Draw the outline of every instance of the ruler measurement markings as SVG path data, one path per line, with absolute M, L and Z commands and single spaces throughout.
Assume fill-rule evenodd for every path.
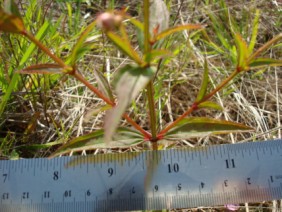
M 263 157 L 262 155 L 262 160 L 263 162 L 263 158 L 267 158 L 270 154 L 271 158 L 274 156 L 276 152 L 279 153 L 279 152 L 271 150 L 267 149 L 266 153 Z M 248 157 L 245 159 L 254 158 L 254 153 L 256 157 L 257 155 L 261 156 L 257 153 L 259 152 L 257 149 L 253 151 L 248 151 Z M 25 173 L 27 172 L 26 170 L 29 170 L 31 165 L 27 165 L 27 166 L 25 165 L 30 163 L 22 163 L 24 164 L 19 166 L 22 167 L 24 166 L 26 168 L 25 172 Z M 229 155 L 229 159 L 232 159 L 233 155 L 236 159 L 237 155 L 235 151 L 235 154 L 231 154 Z M 192 155 L 192 159 L 194 155 L 196 160 L 197 157 L 201 158 L 201 154 L 197 155 L 197 153 L 193 154 Z M 267 186 L 269 189 L 269 180 L 268 178 L 264 180 L 266 181 L 268 186 Z M 279 194 L 281 195 L 281 189 L 282 188 L 279 188 L 274 191 L 280 192 Z M 178 163 L 180 163 L 179 161 L 182 161 L 182 158 L 177 157 Z M 205 195 L 209 197 L 209 199 L 214 195 L 210 194 L 209 195 Z M 255 190 L 255 194 L 251 194 L 256 196 L 256 192 L 259 192 L 259 190 Z M 173 157 L 175 160 L 175 156 L 177 156 L 174 151 Z M 17 166 L 15 166 L 15 170 L 14 170 L 17 174 Z M 277 174 L 273 173 L 268 173 L 276 176 L 277 176 Z M 153 158 L 156 158 L 156 155 L 153 154 Z M 248 190 L 248 187 L 246 183 L 246 190 Z M 194 163 L 193 166 L 196 166 L 197 163 Z M 265 151 L 264 147 L 261 151 Z M 214 154 L 214 158 L 215 158 L 219 158 L 215 156 Z M 272 147 L 275 150 L 275 147 L 276 146 Z M 281 183 L 280 182 L 280 187 L 281 187 Z M 157 156 L 157 160 L 159 160 L 158 158 Z M 217 163 L 219 160 L 217 159 Z M 39 174 L 42 172 L 38 172 Z M 1 203 L 3 202 L 1 199 Z M 256 148 L 255 145 L 254 148 Z M 10 166 L 11 165 L 7 166 L 10 167 Z M 144 166 L 145 165 L 141 166 L 144 167 Z M 62 171 L 63 170 L 59 171 L 62 172 Z M 270 177 L 269 174 L 268 177 Z M 195 194 L 196 196 L 198 195 L 196 194 Z M 213 151 L 215 150 L 214 148 Z M 243 150 L 242 148 L 241 151 Z M 182 163 L 181 166 L 182 168 Z M 66 171 L 65 173 L 67 174 Z M 188 192 L 189 194 L 189 189 Z M 276 195 L 278 194 L 273 194 Z M 128 168 L 130 168 L 129 166 Z M 269 192 L 271 192 L 270 190 Z M 208 160 L 207 161 L 208 163 Z M 236 163 L 236 160 L 235 161 Z M 232 165 L 232 162 L 231 163 Z M 279 184 L 279 181 L 278 182 Z

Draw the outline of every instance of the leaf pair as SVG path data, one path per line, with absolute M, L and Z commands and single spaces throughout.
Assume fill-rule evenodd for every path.
M 214 119 L 203 117 L 189 117 L 191 118 L 186 118 L 179 122 L 178 125 L 173 128 L 167 132 L 167 133 L 164 137 L 164 139 L 186 139 L 194 137 L 201 137 L 211 135 L 219 134 L 223 134 L 239 132 L 248 132 L 252 130 L 253 129 L 249 127 L 238 123 L 222 120 Z
M 237 70 L 240 71 L 246 71 L 250 69 L 251 68 L 256 68 L 264 66 L 281 66 L 282 64 L 282 60 L 278 60 L 269 58 L 262 58 L 258 57 L 260 54 L 267 50 L 272 45 L 280 40 L 282 40 L 282 33 L 276 36 L 261 47 L 256 51 L 254 53 L 250 52 L 251 48 L 248 47 L 247 44 L 243 38 L 238 34 L 235 35 L 235 41 L 237 48 Z
M 138 144 L 143 142 L 143 135 L 136 131 L 128 128 L 125 128 L 121 127 L 116 130 L 115 136 L 114 134 L 112 141 L 111 139 L 107 144 L 104 141 L 104 135 L 105 131 L 103 130 L 99 130 L 73 139 L 69 142 L 62 146 L 54 153 L 50 156 L 53 157 L 58 156 L 62 154 L 67 154 L 67 153 L 80 151 L 91 150 L 99 148 L 129 148 L 127 147 L 138 145 Z
M 72 152 L 97 149 L 98 148 L 127 148 L 131 146 L 135 146 L 145 141 L 142 134 L 134 130 L 127 128 L 120 127 L 116 129 L 116 132 L 111 140 L 107 144 L 104 142 L 104 138 L 105 130 L 98 130 L 94 132 L 75 138 L 69 142 L 58 149 L 51 157 L 53 157 Z M 177 126 L 172 129 L 164 136 L 163 140 L 186 139 L 196 137 L 201 137 L 211 135 L 220 134 L 224 134 L 238 132 L 248 132 L 253 129 L 244 125 L 228 121 L 221 120 L 208 118 L 198 117 L 190 117 L 192 118 L 187 118 L 181 121 Z

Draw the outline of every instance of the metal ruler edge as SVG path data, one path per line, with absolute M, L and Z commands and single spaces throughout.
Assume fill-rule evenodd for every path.
M 268 140 L 268 141 L 218 145 L 203 147 L 154 151 L 134 152 L 85 156 L 63 157 L 51 159 L 42 158 L 28 159 L 23 159 L 15 161 L 0 161 L 0 212 L 23 211 L 35 211 L 40 212 L 55 211 L 81 211 L 85 212 L 108 211 L 143 210 L 198 207 L 247 202 L 257 202 L 282 198 L 282 140 Z

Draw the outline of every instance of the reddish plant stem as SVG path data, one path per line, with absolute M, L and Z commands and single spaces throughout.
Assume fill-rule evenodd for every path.
M 265 51 L 272 45 L 278 41 L 282 39 L 282 33 L 279 34 L 266 43 L 261 47 L 254 53 L 248 58 L 247 63 L 249 63 L 257 57 L 264 51 Z
M 231 75 L 224 80 L 213 90 L 208 94 L 206 95 L 198 102 L 196 103 L 198 104 L 202 103 L 209 99 L 213 96 L 220 90 L 225 86 L 232 80 L 241 72 L 244 70 L 242 70 L 238 67 L 239 68 L 237 68 L 233 71 Z
M 100 98 L 113 107 L 117 104 L 108 98 L 101 92 L 95 87 L 88 82 L 75 68 L 69 66 L 64 63 L 64 61 L 59 58 L 55 55 L 46 47 L 32 35 L 25 31 L 21 33 L 35 44 L 44 52 L 53 59 L 57 63 L 68 71 L 67 74 L 71 75 L 81 82 L 92 91 Z M 144 135 L 145 139 L 146 140 L 150 140 L 152 136 L 151 135 L 151 134 L 146 131 L 133 120 L 126 114 L 122 115 L 127 121 L 129 123 L 137 130 Z
M 64 62 L 64 61 L 60 59 L 60 58 L 55 55 L 46 47 L 31 34 L 28 32 L 24 31 L 23 33 L 22 31 L 22 35 L 23 35 L 29 39 L 31 41 L 44 52 L 49 56 L 62 67 L 66 69 L 67 70 L 71 70 L 71 67 L 67 66 Z
M 196 102 L 194 102 L 192 106 L 184 113 L 173 122 L 166 127 L 160 132 L 159 133 L 157 137 L 160 139 L 171 129 L 174 127 L 182 120 L 187 116 L 191 114 L 194 111 L 198 109 L 198 105 L 206 101 L 216 94 L 216 93 L 229 83 L 235 76 L 241 72 L 241 70 L 237 68 L 236 68 L 229 77 L 228 77 L 224 80 L 213 90 L 208 94 L 203 97 L 200 101 Z
M 195 104 L 193 104 L 188 110 L 179 117 L 173 122 L 166 127 L 160 132 L 159 133 L 157 137 L 160 139 L 163 138 L 163 137 L 170 129 L 174 127 L 182 120 L 187 116 L 190 114 L 197 108 Z
M 78 80 L 81 82 L 88 88 L 92 91 L 100 98 L 105 101 L 105 102 L 113 107 L 116 105 L 115 102 L 112 101 L 101 93 L 98 89 L 88 82 L 78 71 L 74 70 L 73 73 L 69 73 L 72 75 Z M 143 134 L 145 138 L 145 140 L 150 140 L 151 138 L 151 134 L 146 131 L 139 125 L 126 114 L 123 114 L 123 116 L 126 120 L 129 123 L 137 130 Z
M 123 116 L 127 121 L 129 123 L 137 130 L 143 134 L 145 138 L 146 142 L 147 141 L 151 140 L 152 135 L 148 132 L 146 131 L 139 125 L 133 120 L 125 113 L 124 115 L 123 113 Z
M 69 73 L 73 76 L 79 81 L 81 82 L 92 91 L 100 98 L 106 102 L 108 104 L 112 106 L 115 106 L 115 103 L 109 99 L 101 92 L 95 87 L 91 84 L 76 70 L 74 70 L 73 73 Z

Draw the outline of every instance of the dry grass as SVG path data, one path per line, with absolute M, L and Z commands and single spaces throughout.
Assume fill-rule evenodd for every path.
M 72 138 L 102 127 L 104 114 L 100 113 L 94 116 L 89 116 L 90 112 L 100 107 L 103 103 L 81 84 L 73 79 L 68 78 L 53 85 L 54 89 L 36 92 L 33 96 L 28 94 L 28 89 L 23 89 L 14 93 L 13 98 L 1 121 L 2 125 L 0 136 L 11 142 L 5 150 L 8 154 L 1 157 L 6 157 L 15 148 L 20 157 L 45 157 L 54 151 L 54 147 L 41 149 L 23 148 L 28 144 L 46 144 L 50 142 L 65 142 Z M 188 146 L 199 146 L 226 143 L 233 143 L 281 138 L 281 128 L 282 100 L 281 91 L 282 79 L 281 68 L 267 68 L 263 73 L 255 75 L 253 71 L 246 74 L 214 98 L 224 109 L 223 111 L 201 110 L 192 114 L 196 116 L 208 116 L 240 122 L 254 128 L 254 132 L 250 133 L 194 139 L 179 141 L 174 145 L 181 147 Z M 203 69 L 203 57 L 202 50 L 208 48 L 202 43 L 193 42 L 185 32 L 168 42 L 175 48 L 182 46 L 181 53 L 170 62 L 163 67 L 156 83 L 158 87 L 156 104 L 159 110 L 158 116 L 160 128 L 173 120 L 184 112 L 193 101 L 200 86 Z M 255 7 L 262 10 L 257 47 L 268 40 L 281 31 L 281 1 L 255 0 L 251 1 L 243 0 L 227 0 L 227 5 L 231 12 L 237 20 L 243 19 L 247 24 L 251 24 Z M 97 84 L 93 74 L 93 69 L 103 71 L 107 74 L 111 74 L 130 61 L 113 48 L 111 44 L 102 36 L 98 36 L 96 48 L 84 58 L 78 70 L 93 84 Z M 216 0 L 206 6 L 203 1 L 195 0 L 171 0 L 170 7 L 172 20 L 175 24 L 190 23 L 203 23 L 209 25 L 210 21 L 207 15 L 207 11 L 212 11 L 216 14 L 221 11 Z M 231 71 L 230 61 L 220 55 L 213 55 L 208 58 L 210 69 L 210 79 L 213 87 Z M 146 129 L 148 125 L 147 114 L 143 93 L 136 99 L 135 106 L 128 110 L 130 116 L 132 117 Z M 282 206 L 273 202 L 269 203 L 260 203 L 247 207 L 243 207 L 238 211 L 281 211 Z M 268 57 L 281 59 L 282 52 L 280 47 L 267 52 Z M 225 211 L 225 208 L 199 208 L 179 211 Z M 95 3 L 92 9 L 94 14 L 106 5 Z M 114 151 L 140 151 L 141 147 L 131 149 Z M 35 127 L 30 132 L 26 133 L 26 128 L 31 125 Z M 94 154 L 108 152 L 105 150 L 97 150 Z M 135 10 L 130 10 L 134 15 L 139 13 Z M 31 122 L 36 115 L 36 123 Z M 127 125 L 123 121 L 121 125 Z M 93 18 L 89 17 L 86 22 Z

